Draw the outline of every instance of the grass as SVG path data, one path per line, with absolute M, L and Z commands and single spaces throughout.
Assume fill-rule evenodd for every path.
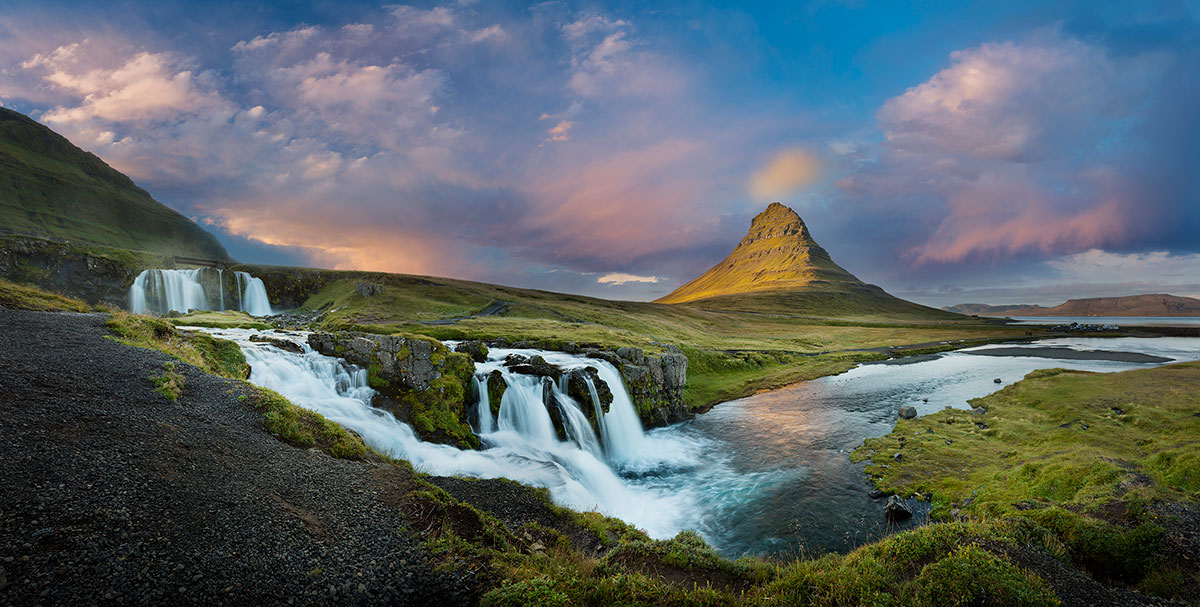
M 168 361 L 163 363 L 163 374 L 160 376 L 153 376 L 149 378 L 151 382 L 155 387 L 155 392 L 159 394 L 168 400 L 176 402 L 183 393 L 185 382 L 184 376 L 177 372 L 174 361 Z
M 296 406 L 281 395 L 268 389 L 246 384 L 249 394 L 240 399 L 244 405 L 260 413 L 263 426 L 268 432 L 283 441 L 297 447 L 319 449 L 334 457 L 342 459 L 363 459 L 367 454 L 367 448 L 360 437 L 313 411 Z
M 258 320 L 243 311 L 198 311 L 189 314 L 177 315 L 168 315 L 165 319 L 177 326 L 184 326 L 214 328 L 236 328 L 266 330 L 271 329 L 271 325 Z
M 881 489 L 904 494 L 932 495 L 934 518 L 969 517 L 1021 519 L 1043 530 L 1062 555 L 1095 576 L 1132 585 L 1147 581 L 1147 588 L 1168 597 L 1182 594 L 1187 583 L 1159 553 L 1163 530 L 1154 505 L 1172 502 L 1197 503 L 1200 453 L 1200 363 L 1184 363 L 1107 375 L 1058 369 L 1031 372 L 1025 379 L 990 396 L 970 401 L 987 412 L 948 410 L 913 420 L 898 420 L 895 431 L 884 437 L 867 440 L 851 457 L 867 463 L 866 468 Z
M 0 277 L 0 307 L 21 310 L 87 312 L 91 310 L 90 306 L 80 300 L 48 292 L 36 287 L 13 282 Z
M 234 342 L 214 338 L 204 333 L 184 333 L 164 319 L 143 315 L 138 315 L 118 310 L 112 310 L 106 327 L 114 334 L 113 339 L 123 344 L 151 349 L 163 352 L 208 372 L 228 378 L 243 379 L 249 375 L 249 367 L 239 347 Z

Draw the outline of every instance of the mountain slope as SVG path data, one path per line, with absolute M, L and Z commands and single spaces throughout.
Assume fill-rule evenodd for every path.
M 803 220 L 791 209 L 775 201 L 754 218 L 747 234 L 727 257 L 703 274 L 655 302 L 672 304 L 697 303 L 706 308 L 760 312 L 787 312 L 812 315 L 895 315 L 952 318 L 957 316 L 893 297 L 878 287 L 864 283 L 834 262 L 826 250 L 815 242 Z
M 222 261 L 230 259 L 228 253 L 216 238 L 188 218 L 158 202 L 126 176 L 110 167 L 97 157 L 74 146 L 68 140 L 23 114 L 0 107 L 0 232 L 42 236 L 89 244 Z
M 1072 299 L 1055 307 L 1046 307 L 1033 305 L 994 306 L 983 304 L 961 304 L 944 308 L 944 310 L 965 314 L 973 314 L 983 316 L 1061 316 L 1078 317 L 1085 316 L 1108 317 L 1177 317 L 1200 316 L 1200 299 L 1162 294 L 1143 294 L 1130 296 Z

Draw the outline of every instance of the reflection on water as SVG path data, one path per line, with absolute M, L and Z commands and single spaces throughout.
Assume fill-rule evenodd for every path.
M 983 396 L 1016 381 L 1034 369 L 1057 367 L 1106 372 L 1150 367 L 1154 364 L 1019 357 L 977 356 L 969 350 L 943 354 L 921 362 L 902 365 L 863 365 L 849 372 L 726 403 L 692 421 L 651 432 L 648 436 L 666 447 L 688 452 L 681 460 L 700 463 L 684 467 L 642 473 L 633 483 L 676 492 L 695 508 L 687 522 L 730 557 L 747 553 L 781 555 L 848 550 L 890 531 L 882 513 L 882 501 L 868 498 L 871 487 L 860 466 L 850 463 L 847 455 L 867 437 L 881 436 L 893 429 L 897 407 L 908 404 L 924 416 L 947 407 L 968 408 L 967 399 Z M 1038 342 L 1048 347 L 1139 352 L 1181 360 L 1200 360 L 1200 340 L 1189 338 L 1066 339 Z M 918 507 L 914 521 L 921 522 L 928 509 Z

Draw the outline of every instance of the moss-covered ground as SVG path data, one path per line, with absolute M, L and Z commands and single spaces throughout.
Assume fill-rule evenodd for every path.
M 933 497 L 933 518 L 1016 522 L 1038 530 L 1047 549 L 1096 577 L 1145 590 L 1157 595 L 1195 601 L 1200 578 L 1196 563 L 1172 558 L 1164 549 L 1164 531 L 1179 523 L 1166 504 L 1180 505 L 1189 510 L 1200 506 L 1200 363 L 1184 363 L 1107 375 L 1057 369 L 1032 372 L 1023 380 L 989 396 L 971 401 L 975 411 L 948 410 L 913 420 L 899 420 L 895 430 L 885 437 L 868 440 L 851 458 L 867 462 L 866 470 L 882 490 Z
M 0 307 L 25 310 L 87 312 L 92 308 L 85 303 L 73 298 L 48 292 L 34 286 L 22 284 L 0 278 Z
M 166 320 L 178 326 L 186 326 L 216 328 L 226 329 L 231 328 L 256 329 L 262 330 L 271 329 L 271 325 L 255 318 L 244 312 L 238 311 L 199 311 L 188 314 L 167 316 Z

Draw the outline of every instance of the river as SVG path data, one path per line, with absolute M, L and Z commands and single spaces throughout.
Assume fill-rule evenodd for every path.
M 554 352 L 494 349 L 476 373 L 501 370 L 508 385 L 499 415 L 481 417 L 478 429 L 484 450 L 466 451 L 421 441 L 408 426 L 370 405 L 372 393 L 363 370 L 305 348 L 305 354 L 291 353 L 248 339 L 254 333 L 268 333 L 303 344 L 305 334 L 200 329 L 240 343 L 252 368 L 251 382 L 277 390 L 298 405 L 311 408 L 360 433 L 371 446 L 407 460 L 425 473 L 486 478 L 505 477 L 549 489 L 555 502 L 580 510 L 594 509 L 623 519 L 662 539 L 683 529 L 695 529 L 727 557 L 747 554 L 785 556 L 849 550 L 889 532 L 880 502 L 867 496 L 871 487 L 860 466 L 850 463 L 848 455 L 864 438 L 884 435 L 892 429 L 899 405 L 914 405 L 922 416 L 947 407 L 968 408 L 967 400 L 987 395 L 1039 368 L 1059 367 L 1105 372 L 1152 367 L 1162 362 L 1130 362 L 1149 354 L 1156 361 L 1200 360 L 1200 340 L 1193 338 L 1063 338 L 1016 346 L 1001 344 L 858 367 L 848 372 L 721 404 L 693 420 L 643 433 L 614 367 L 602 361 Z M 609 412 L 601 415 L 599 435 L 581 426 L 564 442 L 553 435 L 538 379 L 510 373 L 499 361 L 510 354 L 539 354 L 562 368 L 594 366 L 613 390 L 615 400 Z M 547 386 L 575 418 L 596 404 L 573 402 L 557 385 Z M 917 505 L 915 517 L 898 528 L 922 523 L 928 509 Z

